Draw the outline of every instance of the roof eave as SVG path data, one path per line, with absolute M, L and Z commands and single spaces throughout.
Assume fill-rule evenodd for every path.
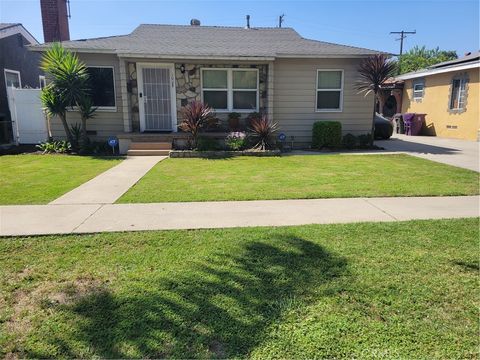
M 397 80 L 406 80 L 429 76 L 438 74 L 465 70 L 480 67 L 480 60 L 472 63 L 453 66 L 440 68 L 436 69 L 430 69 L 416 72 L 412 72 L 401 75 L 394 78 Z

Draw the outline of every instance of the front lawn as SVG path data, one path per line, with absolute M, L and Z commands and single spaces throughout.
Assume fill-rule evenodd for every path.
M 0 246 L 0 357 L 13 358 L 235 358 L 431 358 L 446 359 L 479 357 L 478 317 L 479 253 L 479 219 L 449 220 L 302 226 L 277 228 L 255 228 L 98 234 L 2 239 Z
M 479 174 L 475 172 L 405 155 L 312 155 L 310 156 L 290 156 L 265 158 L 241 157 L 218 160 L 196 159 L 168 159 L 159 163 L 118 201 L 124 203 L 172 202 L 181 201 L 290 199 L 352 197 L 397 196 L 415 196 L 470 195 L 479 193 Z
M 117 164 L 122 160 L 117 158 L 56 155 L 6 155 L 0 157 L 0 205 L 23 204 L 44 204 L 49 202 L 89 180 Z

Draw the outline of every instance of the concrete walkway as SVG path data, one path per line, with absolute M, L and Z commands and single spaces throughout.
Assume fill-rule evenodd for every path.
M 74 189 L 51 202 L 50 205 L 92 204 L 112 204 L 137 182 L 155 165 L 160 161 L 164 160 L 167 156 L 139 156 L 137 157 L 128 157 L 118 165 L 104 172 L 87 182 Z
M 455 197 L 368 198 L 296 200 L 175 203 L 86 205 L 50 205 L 0 206 L 0 236 L 83 233 L 122 231 L 189 229 L 262 226 L 276 226 L 375 221 L 395 221 L 417 219 L 428 219 L 474 217 L 479 216 L 480 196 L 463 196 Z
M 447 164 L 480 172 L 480 161 L 479 142 L 473 141 L 435 137 L 423 136 L 407 136 L 398 134 L 388 140 L 375 141 L 375 144 L 383 148 L 389 152 L 400 152 L 438 162 Z

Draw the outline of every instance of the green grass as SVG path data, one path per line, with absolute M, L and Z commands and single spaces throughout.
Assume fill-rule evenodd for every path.
M 168 159 L 159 163 L 122 197 L 117 201 L 121 203 L 131 203 L 242 200 L 286 199 L 392 196 L 418 196 L 469 195 L 479 193 L 479 174 L 475 172 L 405 155 L 317 155 L 313 156 L 293 156 L 266 158 L 241 157 L 218 160 L 196 159 Z
M 0 244 L 0 357 L 43 358 L 149 358 L 320 358 L 479 358 L 478 317 L 479 295 L 479 219 L 450 220 L 303 226 L 276 228 L 256 228 L 97 234 L 3 239 Z
M 0 205 L 23 204 L 44 204 L 53 200 L 119 163 L 122 159 L 114 158 L 88 157 L 53 155 L 12 155 L 10 156 L 0 156 Z

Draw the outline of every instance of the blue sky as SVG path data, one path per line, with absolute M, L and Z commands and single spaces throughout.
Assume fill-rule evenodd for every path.
M 479 49 L 479 0 L 419 0 L 415 1 L 393 0 L 362 1 L 358 0 L 314 1 L 291 1 L 273 0 L 241 1 L 225 0 L 219 1 L 109 0 L 70 0 L 72 17 L 70 21 L 70 30 L 72 39 L 124 34 L 128 33 L 141 23 L 188 24 L 191 18 L 198 18 L 205 25 L 245 26 L 245 14 L 251 14 L 251 26 L 277 26 L 279 14 L 285 13 L 284 26 L 295 28 L 303 37 L 398 53 L 399 43 L 394 35 L 389 35 L 389 31 L 416 30 L 418 34 L 409 36 L 405 41 L 405 50 L 417 45 L 425 45 L 430 48 L 437 47 L 448 50 L 456 50 L 460 56 L 467 51 L 475 51 Z M 39 0 L 0 0 L 0 22 L 21 22 L 39 41 L 43 41 Z

